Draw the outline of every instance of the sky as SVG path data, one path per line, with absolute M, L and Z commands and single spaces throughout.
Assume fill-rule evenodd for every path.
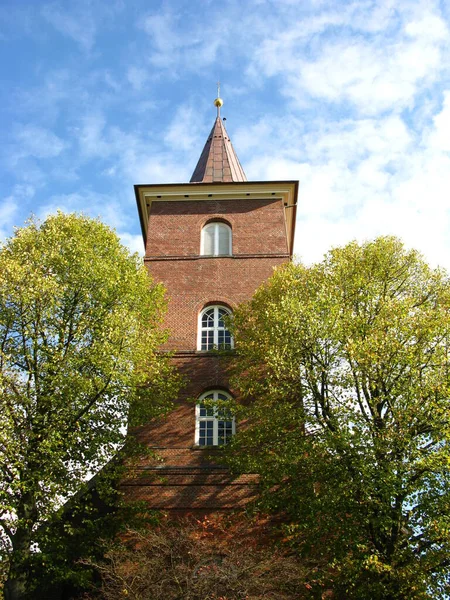
M 219 79 L 227 130 L 249 180 L 300 180 L 295 249 L 298 258 L 308 263 L 319 260 L 333 246 L 393 233 L 421 252 L 430 263 L 450 269 L 450 0 L 357 0 L 169 0 L 0 0 L 0 240 L 8 236 L 32 214 L 42 218 L 58 209 L 97 216 L 116 229 L 125 244 L 143 254 L 143 246 L 132 184 L 188 182 L 216 116 L 214 104 Z

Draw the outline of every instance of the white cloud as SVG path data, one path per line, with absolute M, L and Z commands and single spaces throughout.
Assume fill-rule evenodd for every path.
M 17 133 L 17 140 L 21 145 L 21 153 L 39 158 L 52 158 L 59 155 L 67 147 L 67 143 L 60 138 L 51 131 L 38 126 L 29 124 L 20 128 Z
M 112 15 L 131 6 L 121 1 L 79 0 L 72 7 L 56 0 L 41 9 L 49 27 L 42 27 L 41 48 L 58 37 L 57 30 L 85 51 L 81 56 L 71 53 L 59 70 L 51 70 L 42 56 L 26 86 L 19 86 L 16 96 L 21 123 L 30 123 L 10 132 L 1 157 L 18 181 L 55 194 L 45 201 L 44 211 L 59 207 L 99 214 L 117 227 L 130 247 L 139 247 L 140 237 L 127 232 L 137 228 L 131 184 L 188 181 L 212 124 L 216 78 L 224 79 L 222 90 L 233 144 L 249 179 L 300 179 L 297 246 L 308 260 L 319 258 L 331 245 L 383 233 L 396 233 L 437 260 L 450 252 L 450 226 L 446 197 L 449 186 L 450 93 L 441 88 L 448 87 L 450 35 L 442 15 L 446 7 L 437 0 L 365 0 L 334 2 L 330 0 L 249 0 L 245 3 L 229 0 L 219 6 L 209 2 L 205 11 L 178 10 L 168 2 L 159 11 L 147 2 L 140 17 L 135 8 L 126 15 L 139 29 L 133 32 L 123 21 L 113 21 L 116 50 L 101 46 Z M 25 187 L 10 196 L 4 210 L 25 210 L 30 204 Z M 211 96 L 204 100 L 204 86 L 211 90 Z M 43 205 L 42 195 L 32 202 Z M 126 29 L 134 39 L 122 35 Z
M 4 224 L 6 222 L 10 222 L 16 213 L 18 208 L 18 204 L 15 197 L 12 195 L 3 200 L 0 204 L 0 223 Z
M 13 191 L 13 196 L 18 200 L 30 199 L 35 196 L 36 190 L 34 186 L 28 183 L 21 184 L 15 184 Z
M 381 157 L 385 163 L 395 160 L 406 152 L 411 141 L 411 135 L 401 118 L 395 115 L 377 119 L 347 120 L 328 124 L 322 131 L 322 135 L 317 138 L 317 132 L 309 133 L 305 138 L 305 150 L 308 157 L 321 160 L 332 159 L 338 162 L 340 158 L 347 160 L 351 156 L 352 160 L 361 159 L 368 155 Z
M 140 156 L 136 155 L 132 157 L 132 160 L 127 163 L 127 171 L 131 182 L 145 184 L 185 182 L 189 180 L 195 165 L 193 165 L 192 169 L 185 164 L 180 164 L 175 157 L 169 152 L 162 154 L 156 154 L 153 156 Z
M 88 189 L 81 189 L 80 191 L 73 193 L 51 195 L 47 203 L 41 205 L 38 214 L 39 218 L 45 219 L 48 215 L 53 214 L 58 210 L 65 212 L 80 212 L 88 215 L 94 218 L 99 217 L 111 227 L 118 230 L 133 223 L 134 216 L 131 212 L 130 207 L 132 201 L 132 190 L 130 189 L 129 197 L 119 200 L 109 193 L 102 193 Z
M 96 25 L 88 6 L 79 6 L 77 11 L 73 6 L 70 12 L 64 7 L 56 3 L 44 5 L 42 10 L 42 14 L 47 21 L 57 30 L 62 34 L 72 39 L 76 42 L 85 50 L 90 51 L 94 44 L 96 33 Z
M 24 218 L 28 215 L 19 215 L 19 208 L 23 207 L 24 203 L 35 196 L 35 188 L 29 184 L 16 184 L 9 196 L 0 201 L 0 240 L 5 239 L 11 232 L 13 225 L 17 225 L 17 219 L 21 217 Z
M 149 76 L 148 71 L 141 67 L 132 66 L 128 68 L 127 74 L 127 78 L 130 83 L 135 90 L 140 91 L 144 86 L 148 80 Z
M 412 19 L 408 5 L 399 4 L 396 11 L 384 8 L 384 28 L 396 26 L 397 32 L 375 29 L 369 12 L 364 21 L 352 19 L 352 11 L 357 10 L 357 3 L 338 15 L 333 10 L 313 19 L 296 20 L 280 35 L 276 33 L 264 41 L 255 56 L 252 70 L 262 72 L 268 77 L 281 76 L 281 91 L 288 97 L 300 102 L 306 97 L 323 99 L 329 102 L 350 102 L 363 114 L 370 115 L 389 110 L 401 111 L 405 107 L 413 105 L 415 96 L 424 84 L 434 82 L 446 64 L 444 60 L 449 42 L 449 33 L 447 25 L 432 9 L 425 8 Z M 341 27 L 339 33 L 326 34 L 336 27 Z M 319 35 L 318 41 L 314 41 L 314 35 Z M 345 28 L 353 28 L 351 34 Z
M 297 216 L 296 253 L 308 262 L 319 260 L 331 246 L 342 245 L 353 239 L 364 240 L 380 235 L 393 234 L 402 238 L 408 246 L 419 248 L 433 264 L 447 264 L 450 253 L 450 204 L 448 200 L 450 185 L 450 146 L 448 141 L 450 128 L 450 90 L 443 94 L 443 105 L 437 108 L 422 131 L 413 129 L 413 124 L 394 114 L 383 117 L 321 122 L 316 120 L 316 128 L 305 133 L 300 122 L 290 119 L 287 126 L 282 119 L 259 122 L 251 126 L 242 153 L 238 151 L 248 177 L 255 180 L 300 179 Z M 245 129 L 239 131 L 239 141 L 246 140 Z
M 172 78 L 176 76 L 185 69 L 196 71 L 201 68 L 212 64 L 217 57 L 220 48 L 225 48 L 234 24 L 230 17 L 221 12 L 219 19 L 216 15 L 212 15 L 207 27 L 196 22 L 190 27 L 180 27 L 180 23 L 185 24 L 182 18 L 168 11 L 167 12 L 148 15 L 139 26 L 148 34 L 152 49 L 149 58 L 150 63 L 156 68 L 165 70 L 170 69 Z
M 82 155 L 89 158 L 96 157 L 107 157 L 114 151 L 104 137 L 104 133 L 106 122 L 105 116 L 100 112 L 90 112 L 82 117 L 80 125 L 74 132 L 75 136 L 80 148 Z
M 120 91 L 121 87 L 121 84 L 119 80 L 113 76 L 109 70 L 104 70 L 100 72 L 100 74 L 106 84 L 109 88 L 116 93 Z
M 405 27 L 405 33 L 414 38 L 418 38 L 427 39 L 431 41 L 444 40 L 448 40 L 449 31 L 447 26 L 443 19 L 431 13 L 420 14 L 418 18 L 407 23 Z
M 433 126 L 429 133 L 427 141 L 427 145 L 431 148 L 445 152 L 450 152 L 450 91 L 446 91 L 444 94 L 443 108 L 433 119 Z
M 191 107 L 182 105 L 177 110 L 174 117 L 169 125 L 164 137 L 164 142 L 169 148 L 178 150 L 189 151 L 195 151 L 196 148 L 201 148 L 201 144 L 199 132 L 197 111 Z
M 179 51 L 184 45 L 188 45 L 189 42 L 184 42 L 179 32 L 175 31 L 176 26 L 175 19 L 172 14 L 167 12 L 163 14 L 153 14 L 146 17 L 140 26 L 149 36 L 153 50 L 150 56 L 150 62 L 155 66 L 159 68 L 170 68 L 177 64 L 179 60 Z
M 35 120 L 39 122 L 45 120 L 53 121 L 61 106 L 71 99 L 76 98 L 78 102 L 83 99 L 83 96 L 73 80 L 73 74 L 66 69 L 48 70 L 40 81 L 38 86 L 28 86 L 21 91 L 20 97 L 17 98 L 18 106 L 21 112 L 32 113 Z
M 325 165 L 311 165 L 309 173 L 305 173 L 300 188 L 298 229 L 296 243 L 307 260 L 317 260 L 332 245 L 344 243 L 355 238 L 362 240 L 383 234 L 394 234 L 403 238 L 408 245 L 419 248 L 435 264 L 445 264 L 450 250 L 450 208 L 448 202 L 448 190 L 450 186 L 450 157 L 444 153 L 432 151 L 428 148 L 416 147 L 397 159 L 396 168 L 391 174 L 388 169 L 389 165 L 381 156 L 374 153 L 356 165 L 352 165 L 353 153 L 346 156 L 347 169 L 337 165 L 338 161 L 331 160 Z
M 131 183 L 156 183 L 186 181 L 190 178 L 190 164 L 195 162 L 196 154 L 200 155 L 203 141 L 200 134 L 200 128 L 195 111 L 188 105 L 181 105 L 171 122 L 159 134 L 143 131 L 135 132 L 126 132 L 118 127 L 108 125 L 105 115 L 98 111 L 81 116 L 79 126 L 73 130 L 83 161 L 97 159 L 102 161 L 101 173 L 109 177 L 122 178 L 122 182 L 126 185 L 128 179 Z
M 143 256 L 145 250 L 142 235 L 136 235 L 128 233 L 119 233 L 118 234 L 121 240 L 122 244 L 129 248 L 131 252 L 135 253 L 135 252 L 142 256 Z
M 94 218 L 98 217 L 116 231 L 123 244 L 129 248 L 131 252 L 137 252 L 142 256 L 144 251 L 142 236 L 130 232 L 134 225 L 137 218 L 137 211 L 133 212 L 130 207 L 134 204 L 130 187 L 130 202 L 120 201 L 109 194 L 102 194 L 88 190 L 82 190 L 76 193 L 55 195 L 50 198 L 47 204 L 41 207 L 38 213 L 38 217 L 43 219 L 59 210 L 67 213 L 76 212 L 85 214 Z
M 53 158 L 59 155 L 68 145 L 66 142 L 49 130 L 33 124 L 17 126 L 15 134 L 15 145 L 13 151 L 14 158 L 17 159 L 27 156 L 32 156 L 36 158 Z

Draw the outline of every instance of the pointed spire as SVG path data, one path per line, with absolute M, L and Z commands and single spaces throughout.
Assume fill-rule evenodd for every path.
M 223 104 L 222 98 L 217 97 L 214 103 L 217 108 L 217 116 L 214 124 L 190 181 L 192 183 L 200 182 L 204 183 L 217 182 L 236 182 L 248 181 L 229 138 L 223 122 L 220 116 L 220 108 Z

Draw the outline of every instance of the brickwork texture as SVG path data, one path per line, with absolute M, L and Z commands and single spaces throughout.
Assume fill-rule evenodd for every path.
M 238 391 L 229 388 L 230 357 L 198 351 L 198 328 L 200 311 L 209 304 L 222 304 L 232 309 L 239 304 L 250 299 L 257 288 L 272 275 L 273 269 L 289 260 L 283 203 L 276 199 L 237 198 L 226 200 L 153 201 L 150 215 L 145 260 L 148 269 L 155 281 L 162 282 L 167 290 L 169 302 L 165 325 L 170 331 L 170 338 L 164 349 L 174 352 L 173 361 L 183 376 L 185 383 L 173 411 L 165 418 L 136 430 L 137 437 L 153 451 L 152 456 L 133 466 L 121 487 L 127 497 L 146 501 L 151 508 L 183 512 L 229 510 L 242 507 L 257 496 L 258 477 L 254 473 L 234 477 L 215 460 L 213 452 L 195 446 L 195 399 L 208 390 L 226 390 L 238 398 Z M 205 224 L 215 220 L 227 222 L 232 230 L 232 256 L 218 257 L 200 256 L 201 231 Z

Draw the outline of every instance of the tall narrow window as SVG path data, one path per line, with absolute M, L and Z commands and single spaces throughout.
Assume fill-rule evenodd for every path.
M 201 237 L 201 255 L 208 256 L 227 256 L 232 254 L 232 232 L 230 227 L 224 223 L 220 222 L 212 222 L 203 227 Z
M 201 395 L 196 406 L 196 426 L 195 443 L 201 446 L 214 446 L 223 445 L 227 443 L 235 433 L 235 421 L 234 417 L 229 409 L 221 404 L 231 399 L 230 395 L 224 391 L 214 390 Z
M 233 348 L 233 339 L 226 326 L 225 318 L 232 314 L 226 307 L 216 305 L 207 307 L 200 313 L 199 342 L 198 349 L 205 351 L 219 349 L 229 349 Z

